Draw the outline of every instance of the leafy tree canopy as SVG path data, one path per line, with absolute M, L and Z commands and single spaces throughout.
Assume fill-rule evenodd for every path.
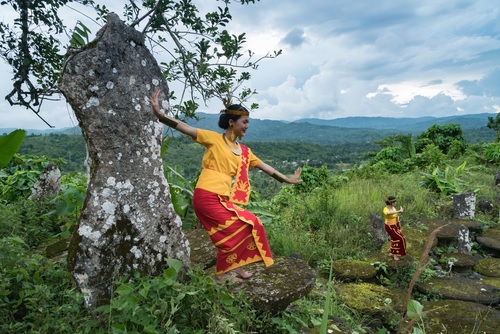
M 458 145 L 458 150 L 463 153 L 465 150 L 466 144 L 464 136 L 461 128 L 459 124 L 448 124 L 443 126 L 437 125 L 433 125 L 426 131 L 417 136 L 417 151 L 421 152 L 427 145 L 431 143 L 437 146 L 442 152 L 446 154 L 449 150 L 453 143 L 456 151 Z
M 487 127 L 495 131 L 496 135 L 496 141 L 499 142 L 500 142 L 500 113 L 498 113 L 495 118 L 491 117 L 488 117 L 488 120 Z
M 258 58 L 252 51 L 244 49 L 246 33 L 235 34 L 229 31 L 227 26 L 233 18 L 230 12 L 231 0 L 213 1 L 215 9 L 202 14 L 192 0 L 146 0 L 140 1 L 130 0 L 124 3 L 122 19 L 131 26 L 142 31 L 149 42 L 153 52 L 157 52 L 160 65 L 170 86 L 182 87 L 177 91 L 170 90 L 170 99 L 174 113 L 185 118 L 194 117 L 200 100 L 204 103 L 213 98 L 217 98 L 226 103 L 231 101 L 243 103 L 256 92 L 243 84 L 251 78 L 249 70 L 257 70 L 260 60 L 277 57 L 282 51 L 274 51 Z M 58 13 L 59 8 L 77 3 L 93 8 L 97 15 L 97 22 L 104 23 L 109 9 L 98 0 L 0 0 L 0 6 L 11 6 L 19 15 L 12 20 L 0 22 L 0 57 L 11 66 L 13 71 L 13 88 L 6 98 L 10 104 L 23 106 L 33 111 L 43 120 L 39 113 L 44 99 L 60 99 L 57 83 L 64 61 L 64 56 L 68 48 L 82 48 L 88 46 L 90 30 L 81 22 L 71 22 L 74 28 L 69 30 Z M 240 0 L 232 2 L 242 5 L 254 4 L 256 0 Z M 62 41 L 70 35 L 70 44 L 64 47 Z M 254 104 L 248 107 L 252 109 L 259 107 Z

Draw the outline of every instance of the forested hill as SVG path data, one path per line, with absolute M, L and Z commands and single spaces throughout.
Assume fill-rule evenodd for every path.
M 491 142 L 495 137 L 495 132 L 487 127 L 488 117 L 496 117 L 496 114 L 483 113 L 437 118 L 431 117 L 409 118 L 375 117 L 351 117 L 328 120 L 309 118 L 291 122 L 251 119 L 249 130 L 244 138 L 244 142 L 303 142 L 326 145 L 336 145 L 346 143 L 372 143 L 393 134 L 410 134 L 417 135 L 425 131 L 433 125 L 460 124 L 468 143 Z M 217 125 L 219 115 L 199 112 L 197 120 L 191 120 L 187 123 L 195 126 L 216 131 L 220 131 Z M 78 127 L 65 129 L 27 130 L 29 134 L 47 134 L 51 133 L 68 134 L 82 134 Z M 0 129 L 0 135 L 8 133 L 15 129 Z
M 323 125 L 350 128 L 362 128 L 403 130 L 413 133 L 421 133 L 433 125 L 459 124 L 463 130 L 479 129 L 486 126 L 488 121 L 488 117 L 496 117 L 496 114 L 483 113 L 481 114 L 471 114 L 458 116 L 440 117 L 442 118 L 430 117 L 408 118 L 380 117 L 350 117 L 327 120 L 311 118 L 302 119 L 295 122 L 300 122 L 309 123 L 317 125 Z
M 249 130 L 245 136 L 245 141 L 254 142 L 289 141 L 298 142 L 305 142 L 328 145 L 347 143 L 367 143 L 379 140 L 393 134 L 410 134 L 417 135 L 425 131 L 433 125 L 460 124 L 467 141 L 473 143 L 494 141 L 495 131 L 486 127 L 489 117 L 496 117 L 496 114 L 483 113 L 439 118 L 431 117 L 409 118 L 375 117 L 351 117 L 326 120 L 310 118 L 291 122 L 251 119 Z M 198 113 L 199 121 L 190 120 L 190 124 L 202 128 L 220 131 L 217 126 L 218 114 Z

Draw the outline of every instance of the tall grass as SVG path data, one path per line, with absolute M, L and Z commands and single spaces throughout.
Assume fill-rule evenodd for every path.
M 394 195 L 398 198 L 398 205 L 405 207 L 401 218 L 407 223 L 415 222 L 425 217 L 435 217 L 439 208 L 435 194 L 420 186 L 420 179 L 418 175 L 411 174 L 385 175 L 383 177 L 367 179 L 356 177 L 352 178 L 341 186 L 333 187 L 328 183 L 316 188 L 306 196 L 299 194 L 287 199 L 288 203 L 280 212 L 277 220 L 267 228 L 273 251 L 280 255 L 289 255 L 296 252 L 313 265 L 334 255 L 334 259 L 347 258 L 363 258 L 367 253 L 376 250 L 370 247 L 369 220 L 370 214 L 382 215 L 382 210 L 385 205 L 385 196 Z

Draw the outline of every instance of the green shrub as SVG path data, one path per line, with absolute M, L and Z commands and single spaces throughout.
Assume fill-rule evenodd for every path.
M 54 235 L 60 232 L 60 224 L 55 214 L 50 213 L 53 209 L 52 205 L 46 201 L 21 200 L 7 204 L 0 202 L 0 238 L 4 237 L 15 236 L 19 237 L 31 248 L 35 248 L 39 246 L 46 240 L 50 238 Z
M 85 316 L 85 312 L 82 313 L 81 306 L 82 296 L 74 290 L 69 273 L 66 268 L 65 261 L 54 262 L 38 254 L 30 252 L 27 244 L 17 237 L 0 238 L 0 332 L 5 333 L 65 333 L 72 332 L 79 322 L 73 323 L 67 319 L 78 319 Z

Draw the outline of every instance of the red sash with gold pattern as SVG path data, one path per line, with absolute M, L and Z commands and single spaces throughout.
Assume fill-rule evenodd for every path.
M 249 163 L 249 150 L 245 145 L 240 144 L 242 150 L 240 163 L 237 169 L 237 173 L 232 187 L 230 196 L 229 200 L 234 203 L 245 205 L 247 205 L 249 200 L 250 194 L 251 189 L 248 175 Z

